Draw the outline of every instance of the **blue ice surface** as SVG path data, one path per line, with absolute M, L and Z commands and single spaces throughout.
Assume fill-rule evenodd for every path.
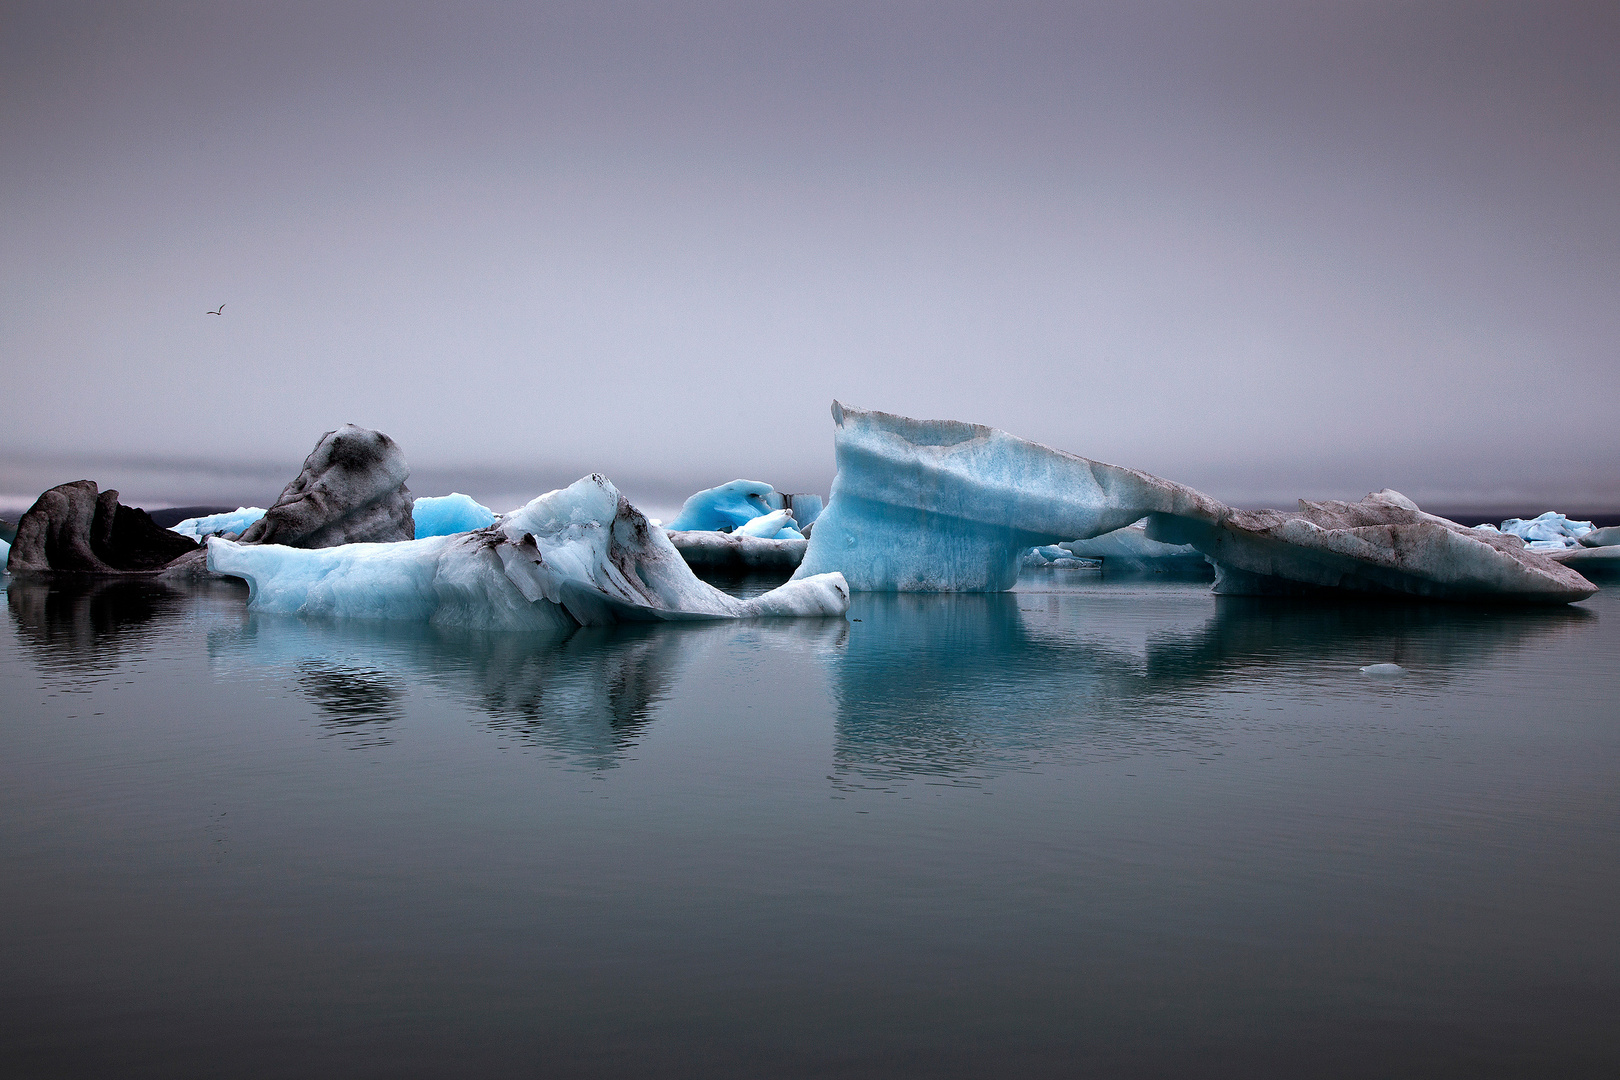
M 0 540 L 0 572 L 4 571 L 5 563 L 9 557 L 10 549 L 11 545 L 4 540 Z
M 465 494 L 453 493 L 448 496 L 415 498 L 412 508 L 415 536 L 419 539 L 468 532 L 487 527 L 496 521 L 496 514 L 489 508 L 480 504 Z
M 766 482 L 738 479 L 725 484 L 698 492 L 686 500 L 679 515 L 662 526 L 668 531 L 711 531 L 730 532 L 748 526 L 764 528 L 754 523 L 776 511 L 786 511 L 787 517 L 775 520 L 786 522 L 769 536 L 757 531 L 746 534 L 768 539 L 804 539 L 803 534 L 794 528 L 795 516 L 785 505 L 787 499 Z M 814 496 L 794 496 L 795 505 L 802 498 L 808 506 L 813 500 L 815 513 L 820 513 L 820 499 Z M 800 520 L 800 527 L 809 522 Z
M 171 530 L 199 542 L 210 536 L 226 533 L 240 534 L 265 515 L 266 510 L 258 507 L 240 507 L 236 510 L 224 513 L 185 519 L 173 526 Z

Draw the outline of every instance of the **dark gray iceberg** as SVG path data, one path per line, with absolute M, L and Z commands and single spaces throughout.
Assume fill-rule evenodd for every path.
M 175 560 L 199 549 L 194 541 L 158 526 L 144 510 L 120 505 L 117 490 L 100 491 L 94 481 L 82 480 L 57 486 L 43 493 L 22 517 L 6 565 L 12 574 L 44 573 L 118 575 L 123 574 L 150 574 L 160 571 Z
M 404 483 L 410 471 L 398 444 L 381 432 L 347 424 L 323 435 L 299 472 L 261 519 L 248 527 L 239 540 L 248 544 L 273 544 L 306 549 L 329 548 L 351 543 L 407 541 L 415 537 L 411 497 Z

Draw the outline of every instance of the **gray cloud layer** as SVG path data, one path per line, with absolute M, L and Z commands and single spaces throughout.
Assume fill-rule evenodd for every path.
M 659 493 L 745 475 L 822 491 L 831 477 L 829 401 L 990 423 L 1074 452 L 1152 470 L 1239 502 L 1350 495 L 1388 484 L 1429 500 L 1620 505 L 1614 343 L 1620 336 L 1620 8 L 1594 4 L 1448 4 L 729 4 L 0 6 L 0 346 L 8 405 L 0 447 L 14 476 L 69 452 L 116 484 L 121 459 L 279 464 L 288 477 L 320 432 L 348 420 L 388 430 L 432 477 L 478 472 L 551 487 L 591 468 Z

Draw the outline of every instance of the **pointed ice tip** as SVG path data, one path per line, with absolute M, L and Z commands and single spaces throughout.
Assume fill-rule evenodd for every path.
M 844 409 L 841 403 L 835 399 L 832 404 L 831 411 L 836 426 L 842 427 L 844 422 Z

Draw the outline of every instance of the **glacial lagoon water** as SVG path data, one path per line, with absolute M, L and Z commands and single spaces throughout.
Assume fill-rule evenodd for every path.
M 0 1036 L 8 1075 L 153 1077 L 678 1076 L 1600 1076 L 1620 1065 L 1620 593 L 1554 611 L 1215 598 L 1203 582 L 1115 582 L 1081 570 L 1027 572 L 1014 593 L 985 596 L 857 596 L 847 619 L 642 627 L 548 639 L 250 615 L 232 583 L 177 589 L 135 582 L 53 588 L 9 582 L 0 640 Z

